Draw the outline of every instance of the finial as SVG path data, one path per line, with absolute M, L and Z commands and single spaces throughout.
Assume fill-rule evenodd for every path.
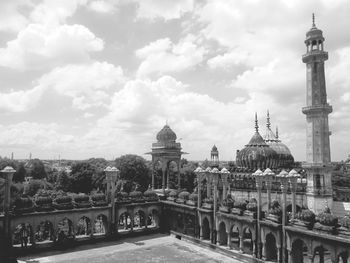
M 270 129 L 271 123 L 270 124 L 270 119 L 269 110 L 267 110 L 267 124 L 266 125 L 268 129 Z
M 312 14 L 312 27 L 316 27 L 315 22 L 315 16 L 313 12 Z
M 279 136 L 278 131 L 278 126 L 276 126 L 276 138 L 277 140 Z
M 258 124 L 257 113 L 255 113 L 255 129 L 258 134 L 259 127 Z

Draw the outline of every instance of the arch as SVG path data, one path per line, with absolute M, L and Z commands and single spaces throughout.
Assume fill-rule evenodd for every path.
M 13 232 L 13 246 L 16 247 L 26 248 L 32 246 L 34 243 L 33 229 L 31 225 L 29 223 L 25 222 L 17 225 L 17 226 Z
M 87 217 L 86 216 L 82 216 L 78 221 L 76 227 L 76 237 L 80 237 L 89 236 L 92 234 L 91 224 L 91 220 Z
M 134 229 L 141 229 L 146 227 L 146 215 L 144 211 L 143 210 L 139 210 L 134 213 L 133 221 L 133 225 Z
M 107 224 L 107 217 L 103 214 L 98 214 L 94 221 L 93 230 L 93 235 L 98 236 L 102 235 L 106 235 L 108 231 Z
M 349 252 L 347 251 L 344 251 L 340 252 L 337 256 L 336 262 L 341 263 L 347 263 L 348 261 L 349 256 Z
M 226 230 L 226 226 L 224 221 L 222 221 L 219 225 L 218 230 L 219 238 L 218 236 L 219 245 L 222 246 L 227 246 L 227 242 L 228 240 Z
M 52 222 L 48 220 L 43 220 L 37 227 L 34 236 L 35 243 L 42 243 L 53 242 L 55 239 L 55 233 L 54 228 Z
M 308 251 L 308 247 L 307 246 L 303 240 L 298 238 L 294 240 L 291 246 L 291 250 L 292 262 L 289 263 L 308 263 L 309 261 L 308 254 L 307 256 Z
M 265 254 L 266 260 L 275 261 L 277 261 L 277 246 L 276 239 L 274 234 L 270 232 L 270 233 L 267 234 L 265 240 Z
M 253 254 L 253 246 L 255 238 L 254 237 L 254 231 L 253 231 L 248 227 L 244 227 L 242 233 L 243 249 L 242 249 L 244 253 L 251 254 Z
M 67 240 L 70 239 L 74 239 L 74 229 L 72 221 L 66 217 L 63 218 L 63 219 L 58 222 L 56 233 L 57 241 L 58 243 L 62 243 Z
M 204 217 L 202 224 L 202 238 L 205 240 L 210 240 L 210 228 L 209 221 L 207 217 Z
M 158 228 L 159 226 L 159 213 L 158 209 L 154 209 L 149 212 L 148 211 L 148 215 L 147 226 L 153 228 Z
M 123 212 L 125 213 L 120 214 L 118 220 L 117 226 L 118 230 L 118 232 L 121 232 L 130 231 L 132 227 L 131 221 L 131 217 L 129 213 L 127 212 Z
M 230 229 L 229 236 L 231 246 L 229 247 L 238 250 L 240 249 L 240 231 L 238 226 L 236 225 L 232 225 Z
M 313 262 L 316 263 L 332 262 L 332 250 L 328 250 L 325 246 L 321 245 L 315 247 L 313 253 Z

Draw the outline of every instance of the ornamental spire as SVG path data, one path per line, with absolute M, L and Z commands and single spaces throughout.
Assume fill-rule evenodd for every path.
M 312 27 L 315 28 L 316 27 L 315 22 L 315 16 L 313 12 L 312 15 Z
M 280 138 L 279 137 L 278 130 L 278 126 L 276 126 L 276 139 Z
M 258 124 L 257 113 L 255 113 L 255 129 L 257 133 L 259 132 L 259 128 Z
M 270 124 L 270 119 L 269 110 L 267 110 L 267 121 L 266 125 L 268 129 L 270 129 L 271 123 Z

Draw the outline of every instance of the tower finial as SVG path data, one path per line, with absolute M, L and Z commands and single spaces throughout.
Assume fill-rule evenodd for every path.
M 266 125 L 268 129 L 270 129 L 271 123 L 270 124 L 270 119 L 269 110 L 267 110 L 267 121 Z
M 276 126 L 276 139 L 280 138 L 279 137 L 278 130 L 278 126 Z
M 316 27 L 315 22 L 315 16 L 313 12 L 312 14 L 312 27 Z
M 257 115 L 257 113 L 255 113 L 255 129 L 258 134 L 259 129 Z

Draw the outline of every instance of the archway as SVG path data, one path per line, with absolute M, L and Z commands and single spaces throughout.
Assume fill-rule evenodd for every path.
M 43 221 L 38 225 L 34 236 L 35 242 L 35 243 L 39 244 L 42 243 L 53 242 L 55 239 L 53 224 L 50 221 L 46 220 L 44 221 Z
M 191 215 L 185 215 L 185 226 L 186 232 L 185 234 L 189 235 L 194 237 L 195 235 L 195 230 L 196 226 L 195 221 L 195 216 Z
M 271 233 L 270 233 L 266 235 L 265 246 L 265 252 L 266 260 L 275 261 L 277 261 L 277 248 L 275 236 Z
M 300 239 L 296 239 L 292 244 L 292 252 L 291 250 L 292 256 L 292 262 L 289 263 L 308 263 L 309 261 L 309 259 L 307 255 L 308 250 L 306 244 Z
M 118 225 L 118 232 L 127 232 L 131 230 L 131 218 L 129 214 L 130 213 L 124 212 L 119 216 Z
M 89 218 L 85 216 L 84 216 L 79 219 L 79 220 L 76 227 L 76 237 L 83 237 L 90 236 L 92 233 L 91 226 L 91 222 Z
M 243 242 L 243 252 L 249 254 L 253 254 L 253 235 L 251 229 L 248 227 L 246 227 L 243 232 L 243 238 L 242 236 Z
M 342 263 L 347 263 L 348 261 L 348 259 L 349 255 L 347 251 L 346 251 L 339 253 L 339 255 L 337 256 L 337 260 L 339 260 L 335 262 Z
M 240 243 L 239 230 L 238 226 L 235 225 L 231 227 L 230 235 L 229 237 L 231 241 L 231 248 L 238 250 L 240 250 Z
M 218 228 L 219 234 L 219 245 L 222 246 L 227 246 L 227 238 L 226 227 L 224 222 L 221 222 L 219 225 L 219 230 Z
M 59 243 L 63 243 L 67 240 L 71 239 L 75 239 L 74 238 L 73 224 L 71 220 L 65 217 L 58 223 L 56 238 L 57 236 L 57 242 Z
M 133 220 L 134 220 L 133 224 L 134 230 L 145 228 L 146 220 L 145 222 L 146 218 L 145 213 L 141 210 L 137 211 L 134 215 Z
M 107 233 L 107 217 L 105 215 L 101 214 L 97 216 L 94 222 L 93 233 L 94 236 L 106 235 Z
M 319 263 L 332 262 L 331 256 L 329 251 L 325 248 L 323 246 L 319 246 L 314 249 L 314 263 Z
M 34 244 L 33 231 L 32 226 L 28 223 L 22 223 L 18 225 L 17 226 L 14 231 L 13 236 L 13 246 L 16 247 L 26 248 L 31 246 Z
M 210 240 L 210 228 L 208 219 L 206 217 L 203 219 L 202 228 L 202 236 L 204 240 Z
M 148 217 L 147 224 L 148 228 L 155 228 L 159 227 L 159 215 L 158 210 L 154 209 L 153 209 L 149 215 Z

